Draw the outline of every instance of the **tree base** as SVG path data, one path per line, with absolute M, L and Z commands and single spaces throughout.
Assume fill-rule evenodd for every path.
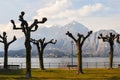
M 27 78 L 31 78 L 32 77 L 30 73 L 28 72 L 27 72 L 25 77 Z
M 47 70 L 45 68 L 41 69 L 40 67 L 40 70 Z
M 77 71 L 77 74 L 85 74 L 83 72 L 79 71 Z
M 108 68 L 108 70 L 112 70 L 114 68 Z

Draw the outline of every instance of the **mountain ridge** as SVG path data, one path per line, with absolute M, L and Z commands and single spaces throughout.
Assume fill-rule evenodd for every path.
M 32 33 L 32 38 L 37 39 L 44 38 L 45 36 L 46 40 L 47 41 L 48 41 L 52 39 L 56 39 L 57 41 L 58 42 L 54 45 L 50 44 L 46 47 L 45 52 L 45 54 L 49 54 L 49 52 L 54 54 L 54 53 L 58 55 L 59 54 L 55 53 L 58 52 L 60 55 L 60 53 L 63 54 L 63 52 L 65 56 L 71 54 L 71 43 L 72 39 L 66 36 L 65 33 L 68 31 L 70 31 L 73 35 L 74 36 L 77 38 L 77 33 L 81 33 L 85 35 L 88 33 L 89 29 L 85 26 L 76 21 L 73 21 L 65 25 L 61 26 L 59 25 L 51 27 L 43 27 L 39 28 L 36 32 Z M 111 32 L 115 34 L 117 34 L 117 32 L 115 32 L 115 31 L 111 29 L 112 30 L 101 30 L 94 32 L 91 35 L 85 42 L 85 44 L 83 46 L 83 56 L 102 56 L 104 57 L 109 56 L 109 44 L 107 42 L 105 43 L 102 41 L 97 39 L 97 38 L 101 32 L 104 35 L 109 34 Z M 11 49 L 18 51 L 17 50 L 19 51 L 21 49 L 25 49 L 24 46 L 24 37 L 20 38 L 15 42 L 11 45 L 9 50 L 13 50 Z M 115 47 L 114 54 L 116 56 L 120 56 L 119 51 L 120 53 L 120 44 L 119 44 L 115 42 L 114 49 Z M 32 48 L 33 54 L 37 55 L 36 46 L 32 44 Z M 74 55 L 76 55 L 76 54 L 75 43 L 74 44 Z M 21 51 L 22 53 L 24 52 L 22 51 Z M 16 53 L 17 56 L 17 51 Z M 54 52 L 55 50 L 56 52 Z

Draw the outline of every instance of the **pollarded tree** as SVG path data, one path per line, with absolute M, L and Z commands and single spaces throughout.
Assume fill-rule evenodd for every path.
M 49 40 L 51 41 L 45 42 L 45 38 L 42 39 L 36 40 L 35 39 L 31 39 L 31 42 L 36 45 L 38 51 L 39 61 L 40 69 L 43 70 L 44 70 L 44 65 L 43 56 L 44 50 L 47 45 L 51 43 L 51 44 L 55 44 L 57 41 L 56 39 L 54 42 L 54 39 Z
M 23 34 L 24 32 L 25 37 L 25 41 L 24 45 L 25 43 L 26 53 L 26 76 L 27 78 L 31 78 L 31 43 L 30 45 L 31 32 L 35 32 L 38 28 L 38 24 L 42 23 L 40 24 L 42 24 L 46 22 L 47 20 L 48 19 L 44 17 L 41 22 L 40 20 L 39 22 L 36 18 L 34 21 L 31 25 L 28 25 L 28 23 L 24 18 L 24 14 L 26 13 L 22 12 L 21 13 L 19 16 L 19 20 L 21 23 L 20 27 L 16 27 L 14 20 L 11 20 L 11 22 L 13 25 L 13 29 L 16 30 L 22 30 Z
M 83 74 L 82 67 L 82 47 L 85 41 L 92 33 L 92 31 L 89 31 L 87 35 L 85 37 L 84 35 L 79 33 L 77 34 L 78 38 L 76 39 L 72 34 L 72 32 L 71 34 L 68 30 L 66 34 L 67 35 L 71 38 L 73 39 L 76 44 L 77 51 L 78 65 L 77 64 L 78 70 L 78 74 Z
M 103 36 L 101 33 L 99 37 L 98 35 L 98 39 L 102 39 L 104 43 L 105 42 L 108 42 L 110 46 L 109 59 L 110 60 L 109 65 L 109 69 L 112 69 L 113 60 L 113 56 L 114 48 L 113 47 L 115 38 L 116 38 L 115 34 L 111 33 L 109 35 Z
M 120 45 L 120 39 L 119 38 L 120 34 L 117 35 L 117 40 L 116 40 Z
M 0 40 L 0 42 L 4 44 L 4 69 L 8 69 L 8 65 L 7 67 L 8 63 L 8 51 L 9 45 L 15 41 L 16 39 L 16 37 L 14 36 L 12 41 L 8 42 L 7 39 L 7 37 L 6 32 L 3 32 L 3 36 L 0 35 L 0 38 L 3 40 Z
M 116 39 L 117 43 L 119 43 L 120 45 L 120 34 L 117 35 L 117 41 Z

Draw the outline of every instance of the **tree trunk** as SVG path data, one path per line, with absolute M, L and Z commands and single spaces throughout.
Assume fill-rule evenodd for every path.
M 30 39 L 26 39 L 25 43 L 26 51 L 26 78 L 31 78 L 31 46 L 29 40 Z
M 4 50 L 4 69 L 8 69 L 7 64 L 8 66 L 8 47 L 5 43 Z
M 44 68 L 43 55 L 43 51 L 42 49 L 39 55 L 40 65 L 41 70 L 46 70 Z
M 40 50 L 39 44 L 36 45 L 37 47 L 39 59 L 39 65 L 41 70 L 44 70 L 43 57 L 43 50 L 42 49 Z
M 82 67 L 82 52 L 81 47 L 79 43 L 76 44 L 77 48 L 77 52 L 78 62 L 78 72 L 76 73 L 80 74 L 83 74 Z
M 109 69 L 110 69 L 114 68 L 112 67 L 113 61 L 113 53 L 114 49 L 113 51 L 113 46 L 110 46 L 110 50 L 109 57 L 110 62 L 109 65 Z

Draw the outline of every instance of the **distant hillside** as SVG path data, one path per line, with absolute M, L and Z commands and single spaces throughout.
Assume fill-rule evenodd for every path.
M 87 27 L 81 24 L 76 21 L 72 21 L 72 22 L 62 26 L 57 26 L 59 25 L 48 27 L 40 27 L 36 32 L 32 33 L 32 38 L 37 39 L 43 38 L 45 37 L 47 41 L 51 39 L 56 39 L 57 41 L 56 45 L 50 44 L 46 47 L 44 56 L 49 56 L 49 52 L 51 56 L 60 56 L 58 57 L 65 56 L 70 56 L 71 52 L 71 40 L 73 40 L 64 34 L 68 31 L 69 31 L 76 37 L 77 33 L 81 33 L 85 35 L 86 35 L 89 30 Z M 104 56 L 109 56 L 109 44 L 107 42 L 105 43 L 104 44 L 102 40 L 98 40 L 97 38 L 100 33 L 103 33 L 103 35 L 109 34 L 111 32 L 115 34 L 118 34 L 113 30 L 100 30 L 96 32 L 95 32 L 86 40 L 84 45 L 83 46 L 83 56 L 101 56 L 106 57 Z M 15 51 L 10 51 L 9 53 L 10 57 L 11 55 L 20 56 L 25 56 L 25 51 L 23 51 L 24 49 L 24 37 L 23 37 L 19 39 L 10 46 L 10 50 L 14 50 Z M 114 49 L 115 49 L 114 52 L 114 56 L 120 56 L 120 44 L 119 44 L 115 42 Z M 32 43 L 32 56 L 37 56 L 36 45 L 35 47 Z M 76 56 L 75 43 L 74 45 L 74 56 Z M 2 54 L 1 52 L 0 56 Z

